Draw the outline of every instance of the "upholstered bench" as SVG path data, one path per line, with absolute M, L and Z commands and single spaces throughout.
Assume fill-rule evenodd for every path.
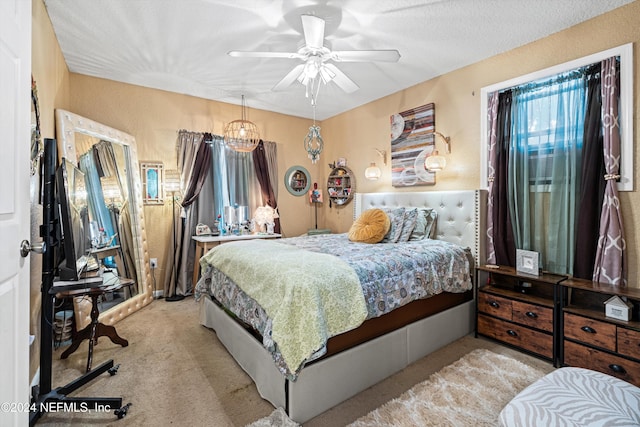
M 566 367 L 555 370 L 529 386 L 521 392 L 504 407 L 499 416 L 500 426 L 506 427 L 523 426 L 636 426 L 640 425 L 640 388 L 611 376 L 598 372 L 580 368 Z

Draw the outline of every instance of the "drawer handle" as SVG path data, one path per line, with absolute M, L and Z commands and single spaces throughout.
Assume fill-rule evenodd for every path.
M 494 301 L 491 301 L 487 303 L 491 306 L 491 307 L 496 308 L 496 309 L 500 307 L 499 303 L 498 303 Z
M 585 332 L 593 334 L 597 333 L 596 332 L 596 330 L 588 326 L 584 326 L 580 328 Z
M 518 335 L 516 331 L 512 330 L 507 330 L 507 334 L 513 337 L 517 337 Z
M 627 373 L 625 369 L 621 366 L 616 364 L 610 364 L 609 367 L 612 371 L 618 374 L 625 374 Z
M 530 318 L 538 318 L 538 315 L 536 313 L 529 311 L 530 312 L 526 312 L 526 316 Z

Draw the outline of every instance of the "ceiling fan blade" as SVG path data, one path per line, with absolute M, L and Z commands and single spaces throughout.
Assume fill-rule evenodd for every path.
M 324 65 L 330 72 L 335 74 L 332 80 L 338 86 L 346 93 L 351 93 L 359 89 L 359 86 L 354 82 L 333 64 L 325 63 Z
M 238 51 L 229 51 L 228 55 L 233 57 L 256 58 L 276 58 L 299 59 L 303 57 L 297 53 L 293 52 L 270 52 L 266 51 L 262 52 Z
M 303 73 L 305 64 L 300 64 L 295 67 L 282 79 L 271 89 L 274 91 L 283 90 L 289 86 Z
M 324 43 L 325 23 L 324 19 L 311 15 L 301 15 L 302 23 L 306 46 L 310 48 L 321 49 Z
M 400 57 L 400 53 L 396 50 L 357 50 L 353 51 L 335 51 L 331 52 L 331 59 L 338 62 L 363 62 L 367 61 L 386 62 L 397 62 Z

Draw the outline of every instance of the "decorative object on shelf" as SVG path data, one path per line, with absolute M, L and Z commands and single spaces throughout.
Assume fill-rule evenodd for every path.
M 306 136 L 304 140 L 304 146 L 307 153 L 313 164 L 315 164 L 319 158 L 319 156 L 323 149 L 324 143 L 322 138 L 320 134 L 320 127 L 316 125 L 316 120 L 315 116 L 316 108 L 315 96 L 312 95 L 313 121 L 313 125 L 309 128 L 309 132 Z
M 318 229 L 317 218 L 317 214 L 318 204 L 322 204 L 323 203 L 322 192 L 318 187 L 317 183 L 313 183 L 313 189 L 309 190 L 309 202 L 314 205 L 315 209 L 315 229 L 317 230 Z
M 289 193 L 295 196 L 304 196 L 310 188 L 311 184 L 310 173 L 302 166 L 297 165 L 289 168 L 286 172 L 284 178 L 284 183 Z
M 516 269 L 518 273 L 522 273 L 534 275 L 539 275 L 539 253 L 537 252 L 519 249 L 516 249 Z
M 163 188 L 164 174 L 164 167 L 162 162 L 141 162 L 141 172 L 143 188 L 143 200 L 144 204 L 156 205 L 160 205 L 164 204 L 165 193 L 167 189 Z M 180 189 L 177 187 L 176 191 Z
M 327 189 L 329 197 L 329 205 L 331 208 L 333 203 L 339 206 L 348 203 L 353 197 L 355 190 L 355 177 L 352 171 L 347 166 L 339 167 L 333 163 L 328 165 L 332 168 L 327 181 Z
M 392 185 L 396 187 L 406 187 L 420 185 L 435 185 L 435 173 L 427 170 L 424 161 L 433 152 L 435 144 L 435 103 L 424 105 L 391 115 L 390 122 L 391 155 Z
M 253 221 L 259 228 L 261 232 L 266 232 L 273 235 L 275 223 L 274 219 L 279 217 L 277 210 L 267 205 L 256 208 L 254 215 Z
M 424 165 L 427 170 L 431 172 L 442 171 L 446 166 L 446 161 L 445 157 L 441 156 L 436 147 L 431 154 L 427 157 L 426 157 Z M 438 131 L 434 131 L 433 134 L 438 137 L 440 137 L 445 143 L 446 151 L 447 155 L 451 153 L 450 146 L 450 137 L 444 135 Z M 435 142 L 436 138 L 434 140 L 434 147 L 436 146 Z
M 173 273 L 174 281 L 174 295 L 165 297 L 165 301 L 170 302 L 179 301 L 184 299 L 185 295 L 178 295 L 176 292 L 178 287 L 177 260 L 177 237 L 176 216 L 175 212 L 176 208 L 176 201 L 180 199 L 180 191 L 181 187 L 180 182 L 180 174 L 178 170 L 167 170 L 165 174 L 164 191 L 171 194 L 173 242 L 173 261 L 174 275 Z
M 246 119 L 246 108 L 244 95 L 242 95 L 241 107 L 242 109 L 242 118 L 231 122 L 226 125 L 224 131 L 224 141 L 227 146 L 238 152 L 251 152 L 257 147 L 260 141 L 260 134 L 257 125 Z
M 370 166 L 365 169 L 365 178 L 369 180 L 374 180 L 372 181 L 378 180 L 381 176 L 381 169 L 377 166 L 375 162 L 371 162 Z M 387 153 L 385 150 L 381 150 L 375 149 L 379 156 L 383 158 L 383 163 L 386 167 L 387 161 Z
M 234 235 L 246 234 L 251 228 L 249 217 L 249 210 L 248 206 L 239 206 L 238 204 L 234 204 L 234 206 L 224 206 L 224 222 L 223 233 L 226 234 L 236 234 Z
M 605 316 L 613 318 L 619 320 L 626 321 L 630 321 L 633 305 L 629 302 L 623 301 L 619 296 L 615 295 L 610 298 L 604 303 L 605 307 Z

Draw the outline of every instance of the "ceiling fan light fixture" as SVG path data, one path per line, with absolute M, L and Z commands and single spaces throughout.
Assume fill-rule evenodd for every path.
M 225 126 L 224 133 L 224 140 L 225 144 L 235 151 L 240 152 L 251 152 L 257 147 L 260 141 L 260 134 L 257 125 L 250 121 L 246 120 L 244 95 L 242 95 L 242 119 L 232 121 Z

